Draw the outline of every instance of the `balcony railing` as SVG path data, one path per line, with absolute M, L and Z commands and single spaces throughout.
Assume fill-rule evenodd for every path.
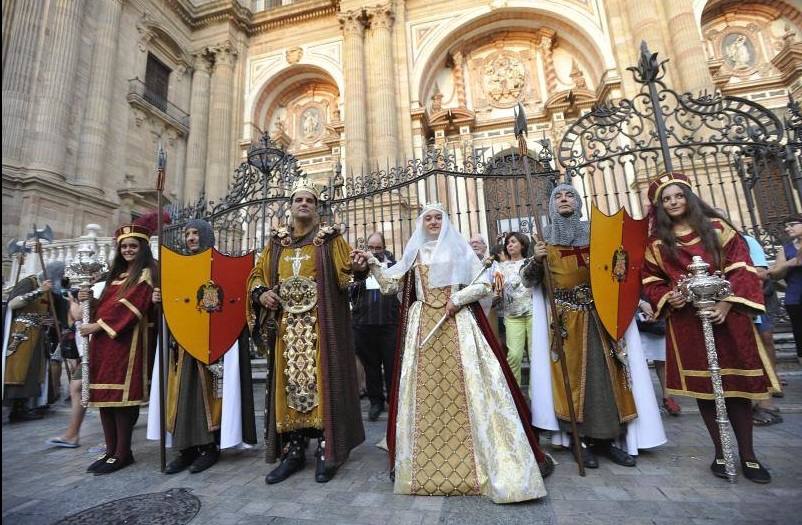
M 138 78 L 129 79 L 128 101 L 133 103 L 137 103 L 158 114 L 168 121 L 177 125 L 185 131 L 189 130 L 189 115 L 167 99 L 149 89 L 143 81 Z

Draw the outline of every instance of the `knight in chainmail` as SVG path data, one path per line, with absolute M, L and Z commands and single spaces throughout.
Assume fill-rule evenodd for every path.
M 556 416 L 560 431 L 570 431 L 570 420 L 561 367 L 553 344 L 555 335 L 562 337 L 578 431 L 582 440 L 583 462 L 587 468 L 598 468 L 596 453 L 604 454 L 617 464 L 634 467 L 635 458 L 611 443 L 625 432 L 625 424 L 637 417 L 635 403 L 628 385 L 626 370 L 616 357 L 614 346 L 599 322 L 590 288 L 589 261 L 589 223 L 582 220 L 582 202 L 573 185 L 561 184 L 553 189 L 549 202 L 550 225 L 544 231 L 545 241 L 536 242 L 534 258 L 521 269 L 522 283 L 528 287 L 542 287 L 544 275 L 544 259 L 549 266 L 559 321 L 547 328 L 545 312 L 533 312 L 533 322 L 545 326 L 533 327 L 534 340 L 533 353 L 550 354 L 542 359 L 543 366 L 536 367 L 537 356 L 533 355 L 533 410 L 538 427 L 554 430 L 545 420 L 545 414 Z M 543 340 L 538 341 L 538 334 L 542 334 Z M 541 395 L 537 389 L 545 389 Z
M 202 472 L 217 462 L 221 448 L 238 445 L 242 442 L 254 445 L 256 440 L 250 364 L 247 340 L 239 345 L 236 353 L 229 351 L 217 362 L 207 365 L 196 359 L 171 338 L 169 346 L 169 359 L 167 379 L 167 395 L 165 405 L 165 429 L 172 434 L 173 448 L 179 452 L 166 468 L 165 474 L 173 474 L 188 469 L 192 473 Z M 194 219 L 187 222 L 183 229 L 183 242 L 182 251 L 187 255 L 194 255 L 212 248 L 216 242 L 211 224 L 201 219 Z M 238 414 L 230 413 L 231 420 L 241 424 L 241 438 L 228 436 L 234 433 L 229 430 L 240 425 L 227 425 L 221 436 L 223 410 L 238 404 L 241 410 Z M 232 382 L 238 386 L 233 390 L 228 389 L 226 395 L 240 395 L 240 403 L 223 403 L 223 381 Z M 225 358 L 238 360 L 239 376 L 223 374 Z M 161 299 L 160 289 L 154 296 L 154 303 Z M 159 434 L 149 432 L 149 437 Z
M 37 409 L 54 401 L 58 390 L 53 388 L 48 378 L 50 356 L 57 347 L 58 342 L 50 307 L 51 300 L 62 323 L 66 320 L 66 302 L 61 297 L 61 288 L 64 271 L 64 262 L 53 262 L 46 265 L 48 280 L 44 280 L 43 273 L 28 276 L 19 280 L 10 293 L 6 316 L 12 318 L 4 323 L 8 330 L 3 339 L 3 356 L 5 360 L 3 371 L 4 404 L 11 407 L 9 421 L 16 422 L 41 419 L 42 415 Z M 43 391 L 43 385 L 51 385 L 49 391 Z

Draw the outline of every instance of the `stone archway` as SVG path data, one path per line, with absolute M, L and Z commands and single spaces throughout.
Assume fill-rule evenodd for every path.
M 273 140 L 295 155 L 305 170 L 314 178 L 316 174 L 331 174 L 339 159 L 341 136 L 343 128 L 340 91 L 334 79 L 323 70 L 314 66 L 298 65 L 286 69 L 262 86 L 253 106 L 250 116 L 251 126 L 255 129 L 268 132 Z

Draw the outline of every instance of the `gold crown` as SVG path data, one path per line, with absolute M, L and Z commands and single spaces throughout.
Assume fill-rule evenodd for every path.
M 442 203 L 438 202 L 432 202 L 428 203 L 424 203 L 423 207 L 422 208 L 422 213 L 428 210 L 437 210 L 442 212 L 445 213 L 445 209 Z
M 305 175 L 296 179 L 293 183 L 291 189 L 290 198 L 292 198 L 297 192 L 301 191 L 305 191 L 313 194 L 316 200 L 320 200 L 320 191 L 318 187 Z

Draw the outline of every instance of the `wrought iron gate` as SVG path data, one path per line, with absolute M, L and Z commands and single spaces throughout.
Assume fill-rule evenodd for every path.
M 504 147 L 498 151 L 491 148 L 464 151 L 456 145 L 438 147 L 431 145 L 424 158 L 414 159 L 402 165 L 362 175 L 345 176 L 338 169 L 323 186 L 320 201 L 321 220 L 341 227 L 349 243 L 356 247 L 373 232 L 383 232 L 389 250 L 400 253 L 415 227 L 415 221 L 423 204 L 427 202 L 441 202 L 449 212 L 450 220 L 467 236 L 479 232 L 493 241 L 499 233 L 518 230 L 528 232 L 532 213 L 528 199 L 522 158 L 513 147 Z M 270 231 L 285 223 L 289 212 L 289 195 L 293 182 L 303 175 L 292 155 L 284 153 L 265 133 L 249 152 L 249 160 L 238 167 L 228 194 L 219 202 L 207 202 L 201 197 L 195 204 L 185 208 L 171 210 L 173 221 L 167 232 L 167 243 L 178 247 L 181 226 L 190 218 L 203 218 L 213 224 L 219 250 L 234 254 L 262 248 Z M 541 141 L 538 155 L 528 157 L 535 176 L 537 195 L 546 196 L 560 173 L 552 169 L 552 153 L 547 141 Z
M 709 203 L 724 210 L 735 223 L 761 240 L 771 254 L 777 242 L 783 217 L 799 212 L 802 192 L 802 119 L 798 103 L 790 101 L 783 119 L 755 102 L 732 96 L 678 94 L 662 82 L 666 61 L 659 62 L 643 43 L 639 65 L 630 69 L 643 90 L 634 98 L 622 100 L 613 105 L 599 105 L 573 123 L 561 139 L 557 154 L 564 173 L 556 170 L 548 140 L 537 141 L 531 161 L 538 203 L 528 202 L 522 159 L 514 147 L 513 139 L 498 150 L 443 143 L 428 145 L 425 155 L 404 164 L 367 174 L 348 176 L 336 170 L 325 183 L 321 198 L 321 216 L 325 222 L 339 224 L 353 246 L 373 232 L 384 233 L 389 249 L 399 254 L 415 226 L 414 222 L 424 202 L 441 201 L 449 211 L 451 221 L 467 236 L 479 231 L 493 243 L 498 233 L 517 230 L 529 232 L 531 218 L 538 215 L 533 206 L 544 203 L 554 182 L 563 177 L 578 187 L 588 210 L 590 201 L 609 213 L 625 206 L 635 218 L 647 213 L 646 193 L 649 179 L 669 170 L 680 170 L 692 177 L 697 192 Z M 202 195 L 194 205 L 172 210 L 173 224 L 166 240 L 177 246 L 179 229 L 189 218 L 205 218 L 214 226 L 219 250 L 233 254 L 262 249 L 270 230 L 284 224 L 289 211 L 288 197 L 294 180 L 303 175 L 295 158 L 276 145 L 266 133 L 248 151 L 248 161 L 238 166 L 228 193 L 220 202 L 206 202 Z
M 734 96 L 678 94 L 662 82 L 667 60 L 659 62 L 643 42 L 638 66 L 629 68 L 642 87 L 641 92 L 631 100 L 625 99 L 612 106 L 598 105 L 568 128 L 558 147 L 558 157 L 567 177 L 581 192 L 586 204 L 592 202 L 605 212 L 611 213 L 624 206 L 634 217 L 643 217 L 649 209 L 646 194 L 650 179 L 666 171 L 681 171 L 690 177 L 698 194 L 708 203 L 723 210 L 735 224 L 762 241 L 768 252 L 773 252 L 781 236 L 783 219 L 799 211 L 802 192 L 802 174 L 799 169 L 802 158 L 802 123 L 798 102 L 789 101 L 783 123 L 774 112 L 750 100 Z

